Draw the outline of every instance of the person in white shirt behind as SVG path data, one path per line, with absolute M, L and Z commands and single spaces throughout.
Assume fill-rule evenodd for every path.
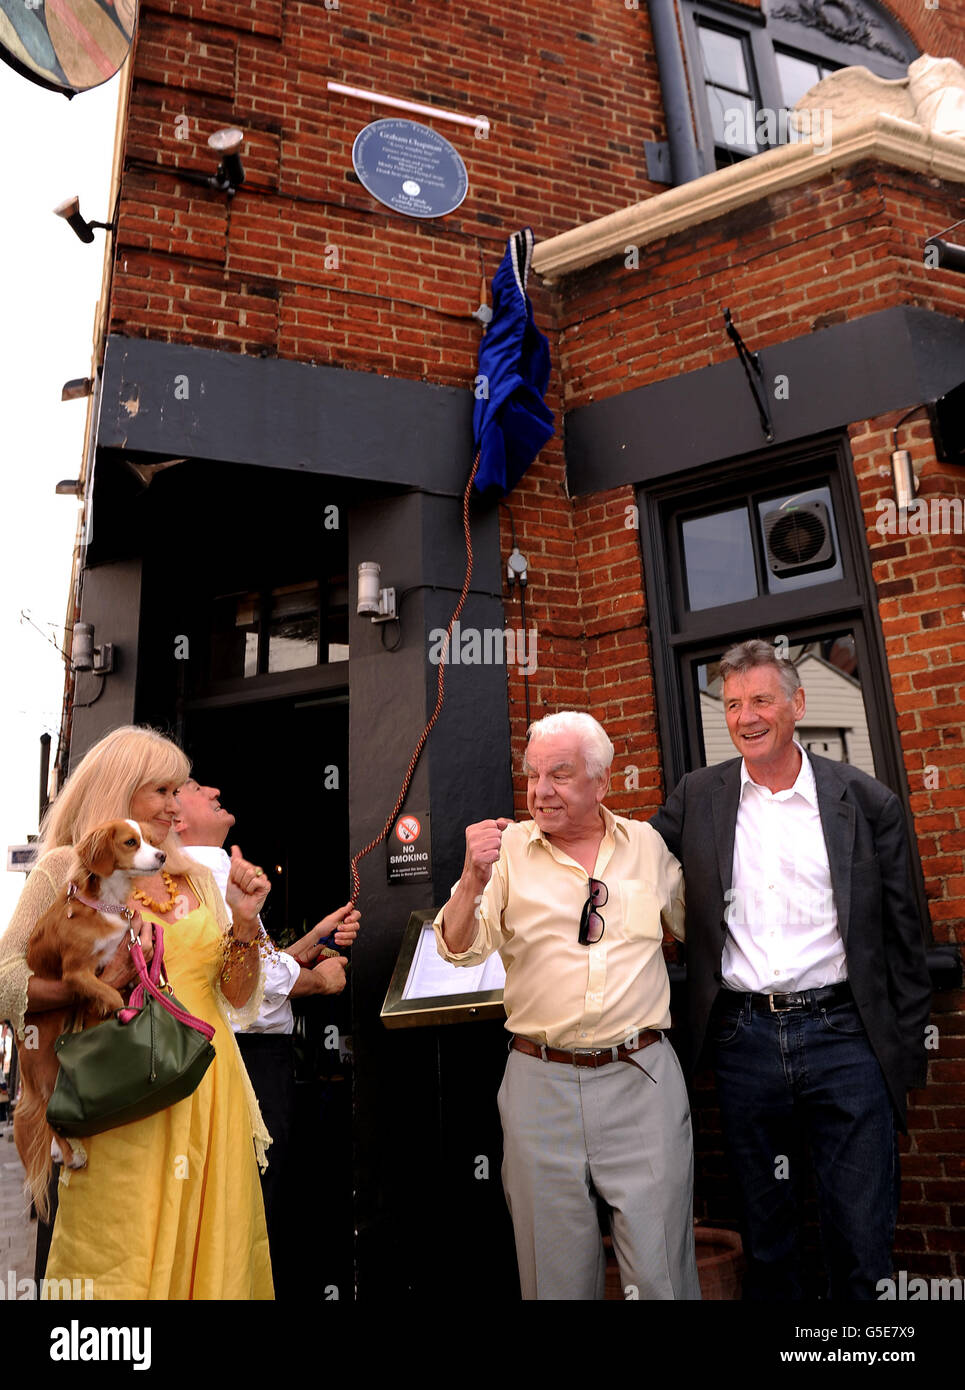
M 311 994 L 337 995 L 345 989 L 347 960 L 320 944 L 331 935 L 338 946 L 351 946 L 357 936 L 361 916 L 350 901 L 320 920 L 311 931 L 283 951 L 276 948 L 262 926 L 262 948 L 265 966 L 264 998 L 256 1021 L 245 1030 L 235 1029 L 237 1040 L 272 1141 L 267 1169 L 261 1177 L 272 1263 L 281 1249 L 278 1198 L 284 1186 L 295 1095 L 293 1044 L 294 1017 L 290 1000 Z M 219 788 L 201 785 L 192 777 L 177 791 L 180 813 L 174 828 L 191 857 L 211 871 L 223 896 L 231 860 L 223 845 L 236 817 L 221 805 Z

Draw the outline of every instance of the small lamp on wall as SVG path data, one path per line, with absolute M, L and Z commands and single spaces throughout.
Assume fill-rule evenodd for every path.
M 92 672 L 99 675 L 105 676 L 113 671 L 114 647 L 113 643 L 105 643 L 99 646 L 94 645 L 95 625 L 83 622 L 78 622 L 73 625 L 71 649 L 71 667 L 74 672 Z
M 126 167 L 154 175 L 163 175 L 177 180 L 226 194 L 230 200 L 246 180 L 240 154 L 240 150 L 246 138 L 244 130 L 237 127 L 226 127 L 213 132 L 207 139 L 207 146 L 221 157 L 216 173 L 206 175 L 198 170 L 172 166 L 131 156 L 126 159 Z
M 893 428 L 893 449 L 891 455 L 891 463 L 896 505 L 899 513 L 907 512 L 915 499 L 918 488 L 918 479 L 915 473 L 910 452 L 906 449 L 899 448 L 898 439 L 899 431 L 906 421 L 914 415 L 928 407 L 923 404 L 913 408 L 904 414 Z
M 896 505 L 899 512 L 907 512 L 913 501 L 918 488 L 918 481 L 913 468 L 910 452 L 906 449 L 895 449 L 891 456 Z
M 380 587 L 381 566 L 376 562 L 361 562 L 358 568 L 358 584 L 357 615 L 370 617 L 375 624 L 396 620 L 396 589 Z
M 224 128 L 213 133 L 208 139 L 207 145 L 221 155 L 221 162 L 217 171 L 211 180 L 211 186 L 233 197 L 239 187 L 243 184 L 245 176 L 239 152 L 245 138 L 244 132 L 238 128 Z
M 79 196 L 75 195 L 59 204 L 53 211 L 58 216 L 64 219 L 82 242 L 89 244 L 94 241 L 94 229 L 114 230 L 114 222 L 106 223 L 98 221 L 87 221 L 80 212 L 79 203 Z

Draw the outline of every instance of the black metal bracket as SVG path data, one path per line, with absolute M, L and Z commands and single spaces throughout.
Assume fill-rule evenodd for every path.
M 773 442 L 774 432 L 770 411 L 769 401 L 764 381 L 763 371 L 759 352 L 750 352 L 733 322 L 730 308 L 724 308 L 723 313 L 726 330 L 734 345 L 742 365 L 758 410 L 761 426 L 768 443 Z
M 229 199 L 233 197 L 244 181 L 244 173 L 237 153 L 223 157 L 216 173 L 212 175 L 206 175 L 193 170 L 167 166 L 134 157 L 126 158 L 125 167 L 155 174 L 165 175 L 187 183 L 227 194 Z

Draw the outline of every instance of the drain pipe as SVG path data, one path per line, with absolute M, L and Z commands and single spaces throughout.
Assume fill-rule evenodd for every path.
M 678 32 L 675 0 L 648 0 L 648 5 L 666 120 L 672 172 L 675 186 L 700 178 L 704 172 L 693 129 L 688 81 Z

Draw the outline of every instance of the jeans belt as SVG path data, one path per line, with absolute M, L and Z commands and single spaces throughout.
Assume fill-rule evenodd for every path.
M 731 993 L 733 1005 L 749 999 L 755 1012 L 775 1013 L 808 1008 L 816 1004 L 837 1004 L 853 1002 L 853 994 L 849 982 L 842 982 L 837 984 L 803 991 L 788 993 L 749 993 L 726 990 L 721 997 L 725 999 Z
M 551 1062 L 563 1063 L 579 1067 L 599 1067 L 615 1061 L 628 1061 L 631 1054 L 662 1040 L 662 1031 L 647 1029 L 639 1033 L 637 1043 L 632 1047 L 622 1044 L 614 1047 L 579 1051 L 566 1051 L 550 1048 L 518 1035 L 513 1036 L 511 1049 Z

